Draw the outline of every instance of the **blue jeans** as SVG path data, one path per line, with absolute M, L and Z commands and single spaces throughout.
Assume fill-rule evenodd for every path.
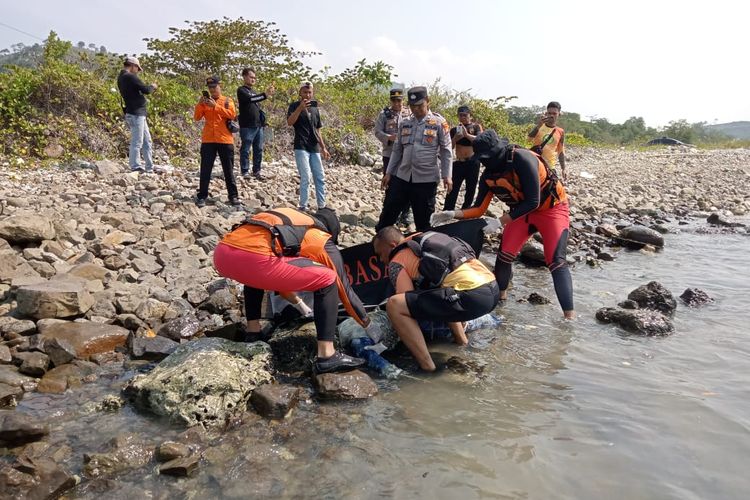
M 316 201 L 318 210 L 326 206 L 325 199 L 325 173 L 323 167 L 320 153 L 314 153 L 303 150 L 295 149 L 294 151 L 296 164 L 300 175 L 300 208 L 307 208 L 309 195 L 310 177 L 312 175 L 315 186 Z
M 146 116 L 142 116 L 129 114 L 125 114 L 125 121 L 131 133 L 131 138 L 129 150 L 129 165 L 132 170 L 141 168 L 139 162 L 140 157 L 142 153 L 145 166 L 146 171 L 153 171 L 152 148 L 152 140 L 146 120 Z
M 241 147 L 240 148 L 240 163 L 241 173 L 244 174 L 249 171 L 249 156 L 252 145 L 253 165 L 252 172 L 255 174 L 260 174 L 263 151 L 264 136 L 262 127 L 257 127 L 253 128 L 240 128 Z

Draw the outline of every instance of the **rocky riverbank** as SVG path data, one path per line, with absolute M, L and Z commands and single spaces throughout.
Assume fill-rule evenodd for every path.
M 183 433 L 178 441 L 143 443 L 136 437 L 123 435 L 71 467 L 71 446 L 49 437 L 51 421 L 30 421 L 12 408 L 28 393 L 75 395 L 102 376 L 115 377 L 141 369 L 145 373 L 120 383 L 125 399 L 116 396 L 90 401 L 93 411 L 116 411 L 124 404 L 132 404 L 185 426 L 222 427 L 261 417 L 284 418 L 297 404 L 314 405 L 319 394 L 335 398 L 367 398 L 378 390 L 364 374 L 305 382 L 304 358 L 314 347 L 314 333 L 309 326 L 277 333 L 268 344 L 249 349 L 206 336 L 231 338 L 242 323 L 239 287 L 215 274 L 210 254 L 224 232 L 250 212 L 266 208 L 297 205 L 297 173 L 292 160 L 281 160 L 265 166 L 266 181 L 238 180 L 244 211 L 229 205 L 221 178 L 212 180 L 210 204 L 201 210 L 194 205 L 197 172 L 174 169 L 155 175 L 130 174 L 123 162 L 99 161 L 39 170 L 4 170 L 0 172 L 0 452 L 0 489 L 44 498 L 72 488 L 81 479 L 105 478 L 158 461 L 162 474 L 187 475 L 211 452 L 208 440 Z M 675 148 L 650 151 L 571 149 L 568 154 L 572 225 L 569 260 L 595 266 L 620 257 L 623 247 L 634 246 L 650 252 L 659 248 L 662 234 L 693 217 L 705 220 L 705 231 L 749 232 L 734 219 L 750 213 L 750 196 L 744 187 L 750 178 L 750 150 L 707 151 Z M 347 246 L 371 240 L 381 205 L 380 170 L 366 154 L 358 164 L 328 167 L 328 199 L 342 219 L 341 245 Z M 294 433 L 290 423 L 275 431 L 258 431 L 253 438 L 272 442 L 279 432 Z M 532 243 L 523 255 L 527 263 L 539 263 L 539 253 Z M 205 376 L 190 377 L 194 366 L 205 367 Z M 335 416 L 321 427 L 345 425 Z M 491 212 L 499 216 L 503 206 L 492 203 Z M 153 364 L 169 356 L 170 361 L 152 370 Z M 496 239 L 491 238 L 486 249 L 496 250 Z M 273 379 L 295 384 L 266 384 Z

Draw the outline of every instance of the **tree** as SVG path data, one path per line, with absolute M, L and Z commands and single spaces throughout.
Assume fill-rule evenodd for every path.
M 264 78 L 297 78 L 309 76 L 310 69 L 301 62 L 301 58 L 317 54 L 309 51 L 299 51 L 290 46 L 287 36 L 281 33 L 273 22 L 253 21 L 242 18 L 232 19 L 224 17 L 213 21 L 185 21 L 187 28 L 169 28 L 170 38 L 165 40 L 154 38 L 145 38 L 150 53 L 143 57 L 144 63 L 163 74 L 183 77 L 195 87 L 201 86 L 207 76 L 216 75 L 222 78 L 237 78 L 243 67 L 252 67 Z
M 539 117 L 545 110 L 544 106 L 532 106 L 528 107 L 516 106 L 510 106 L 507 110 L 510 123 L 518 125 L 530 126 L 538 121 Z
M 352 68 L 348 68 L 340 73 L 331 77 L 328 81 L 334 85 L 342 88 L 353 87 L 364 87 L 389 90 L 391 83 L 393 77 L 397 76 L 392 73 L 394 67 L 381 61 L 377 61 L 373 63 L 367 63 L 366 59 L 362 59 Z
M 663 129 L 662 133 L 667 136 L 681 141 L 687 143 L 694 143 L 696 136 L 694 127 L 684 119 L 679 119 L 681 120 L 672 121 Z
M 48 65 L 54 61 L 62 61 L 63 59 L 68 53 L 72 47 L 72 43 L 68 41 L 62 41 L 54 31 L 50 31 L 48 36 L 44 43 L 43 58 L 43 64 Z

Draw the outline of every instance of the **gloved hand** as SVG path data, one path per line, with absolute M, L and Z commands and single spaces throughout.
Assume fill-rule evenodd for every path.
M 499 231 L 503 226 L 500 220 L 496 218 L 485 218 L 486 225 L 482 229 L 485 234 L 491 234 Z
M 432 214 L 429 221 L 431 226 L 435 226 L 444 224 L 454 219 L 455 215 L 455 211 L 452 211 L 444 211 L 436 212 Z
M 365 331 L 370 339 L 372 339 L 375 344 L 379 343 L 382 339 L 384 335 L 379 325 L 372 321 L 365 327 Z

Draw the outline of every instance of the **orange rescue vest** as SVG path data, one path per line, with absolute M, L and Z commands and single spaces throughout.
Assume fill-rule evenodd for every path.
M 233 228 L 233 230 L 243 224 L 255 225 L 267 229 L 271 234 L 271 251 L 278 256 L 298 256 L 306 233 L 309 229 L 314 228 L 327 232 L 327 230 L 320 221 L 309 215 L 291 208 L 279 208 L 258 213 L 247 219 L 241 224 Z
M 490 191 L 509 206 L 513 206 L 521 202 L 524 198 L 520 178 L 511 167 L 502 172 L 494 173 L 487 173 L 485 180 Z M 567 195 L 562 183 L 548 166 L 543 158 L 535 152 L 529 151 L 536 157 L 538 164 L 540 195 L 539 209 L 543 210 L 551 208 L 557 204 L 567 200 Z M 512 146 L 506 158 L 509 167 L 515 158 L 516 147 Z

